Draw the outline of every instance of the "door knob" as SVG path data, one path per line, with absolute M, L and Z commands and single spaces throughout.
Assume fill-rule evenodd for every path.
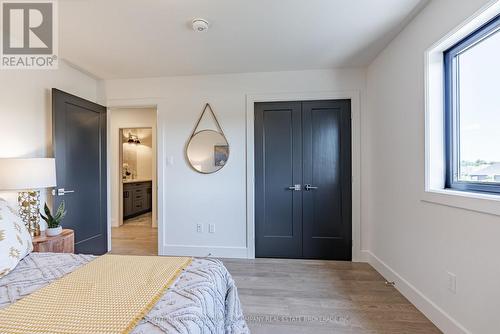
M 313 186 L 308 184 L 305 185 L 305 190 L 308 191 L 315 190 L 319 188 L 317 186 Z
M 290 186 L 289 185 L 288 190 L 299 191 L 301 191 L 301 186 L 300 184 L 296 184 L 292 186 Z

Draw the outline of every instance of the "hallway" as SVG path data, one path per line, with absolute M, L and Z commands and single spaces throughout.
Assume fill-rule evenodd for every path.
M 111 254 L 134 255 L 158 255 L 157 240 L 157 234 L 158 228 L 151 228 L 151 213 L 147 213 L 142 215 L 126 220 L 122 226 L 112 228 L 112 247 Z

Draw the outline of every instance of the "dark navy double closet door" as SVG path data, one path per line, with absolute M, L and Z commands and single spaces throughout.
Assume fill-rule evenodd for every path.
M 351 100 L 327 100 L 320 101 L 255 103 L 255 215 L 256 257 L 263 257 L 326 259 L 335 260 L 352 260 L 352 225 L 351 137 Z

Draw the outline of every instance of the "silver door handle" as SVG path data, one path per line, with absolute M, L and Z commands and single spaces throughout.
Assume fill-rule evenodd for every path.
M 289 185 L 288 190 L 299 191 L 301 191 L 301 186 L 300 184 L 296 184 L 292 186 L 290 186 Z
M 308 184 L 305 185 L 305 189 L 306 191 L 315 190 L 319 188 L 316 186 L 312 186 Z
M 60 196 L 64 196 L 64 195 L 69 193 L 73 193 L 76 191 L 72 190 L 66 190 L 63 188 L 61 188 L 57 190 L 57 195 Z

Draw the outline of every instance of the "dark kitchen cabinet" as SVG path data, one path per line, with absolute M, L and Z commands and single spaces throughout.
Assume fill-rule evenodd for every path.
M 123 188 L 123 213 L 124 219 L 131 218 L 152 211 L 152 181 L 145 181 L 143 182 L 130 182 L 124 183 Z

